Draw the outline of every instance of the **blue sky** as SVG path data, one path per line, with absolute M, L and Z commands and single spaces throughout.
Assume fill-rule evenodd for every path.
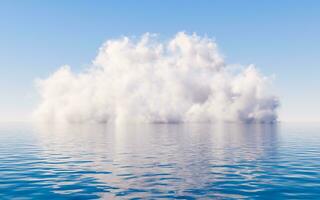
M 276 75 L 275 86 L 281 101 L 280 117 L 284 121 L 320 121 L 320 63 L 319 59 L 320 45 L 320 1 L 284 1 L 251 1 L 247 0 L 237 1 L 226 0 L 222 1 L 184 1 L 180 0 L 142 1 L 64 1 L 60 0 L 54 1 L 7 1 L 0 1 L 0 89 L 1 93 L 0 102 L 0 121 L 26 120 L 37 102 L 37 97 L 34 87 L 34 79 L 46 77 L 61 65 L 68 64 L 76 71 L 85 68 L 95 56 L 101 44 L 108 39 L 126 35 L 133 36 L 139 36 L 146 32 L 158 33 L 164 39 L 172 37 L 177 31 L 195 32 L 201 35 L 206 35 L 216 40 L 222 53 L 228 63 L 255 64 L 265 75 Z

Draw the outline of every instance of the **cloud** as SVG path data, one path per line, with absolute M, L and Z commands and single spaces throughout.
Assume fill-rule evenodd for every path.
M 189 35 L 180 31 L 168 42 L 158 42 L 156 36 L 146 33 L 138 41 L 127 37 L 114 40 L 109 40 L 103 44 L 92 64 L 87 70 L 79 73 L 73 73 L 69 66 L 63 66 L 47 79 L 37 81 L 41 101 L 34 113 L 34 119 L 49 122 L 83 123 L 94 122 L 102 123 L 111 122 L 135 122 L 158 123 L 203 122 L 227 121 L 232 122 L 260 122 L 267 123 L 276 121 L 277 115 L 278 99 L 270 93 L 270 79 L 260 74 L 254 66 L 249 66 L 240 70 L 230 65 L 225 64 L 223 57 L 219 54 L 216 43 L 209 38 L 199 36 L 195 34 Z

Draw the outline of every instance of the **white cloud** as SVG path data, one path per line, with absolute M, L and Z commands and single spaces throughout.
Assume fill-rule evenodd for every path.
M 138 42 L 126 37 L 116 40 L 109 40 L 101 48 L 91 67 L 82 73 L 73 73 L 68 66 L 63 66 L 47 79 L 38 81 L 39 90 L 41 97 L 41 102 L 34 114 L 35 119 L 51 122 L 85 123 L 90 122 L 121 122 L 125 121 L 136 122 L 159 122 L 163 123 L 182 122 L 213 122 L 217 121 L 272 122 L 277 119 L 276 111 L 278 103 L 277 98 L 270 94 L 268 90 L 270 80 L 259 73 L 253 65 L 241 70 L 234 70 L 232 65 L 227 66 L 218 51 L 216 43 L 209 38 L 197 36 L 196 34 L 190 35 L 180 32 L 167 43 L 158 42 L 154 36 L 149 34 L 144 34 Z

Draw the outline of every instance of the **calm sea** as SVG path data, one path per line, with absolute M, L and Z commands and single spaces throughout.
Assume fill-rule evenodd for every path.
M 0 124 L 0 200 L 25 199 L 165 199 L 302 199 L 320 199 L 320 125 L 312 124 L 281 124 L 269 125 L 223 124 L 186 124 L 122 125 L 53 126 L 41 126 L 35 127 L 25 124 Z

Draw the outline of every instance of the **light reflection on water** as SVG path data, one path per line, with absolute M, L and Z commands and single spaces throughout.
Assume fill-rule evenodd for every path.
M 104 125 L 49 127 L 35 129 L 28 126 L 11 125 L 0 127 L 0 199 L 96 199 L 100 198 L 107 199 L 117 198 L 121 199 L 142 198 L 152 199 L 163 198 L 180 198 L 184 199 L 207 198 L 227 199 L 252 198 L 278 199 L 289 198 L 315 199 L 320 198 L 320 129 L 316 127 L 291 125 L 222 124 L 141 124 L 121 126 Z

